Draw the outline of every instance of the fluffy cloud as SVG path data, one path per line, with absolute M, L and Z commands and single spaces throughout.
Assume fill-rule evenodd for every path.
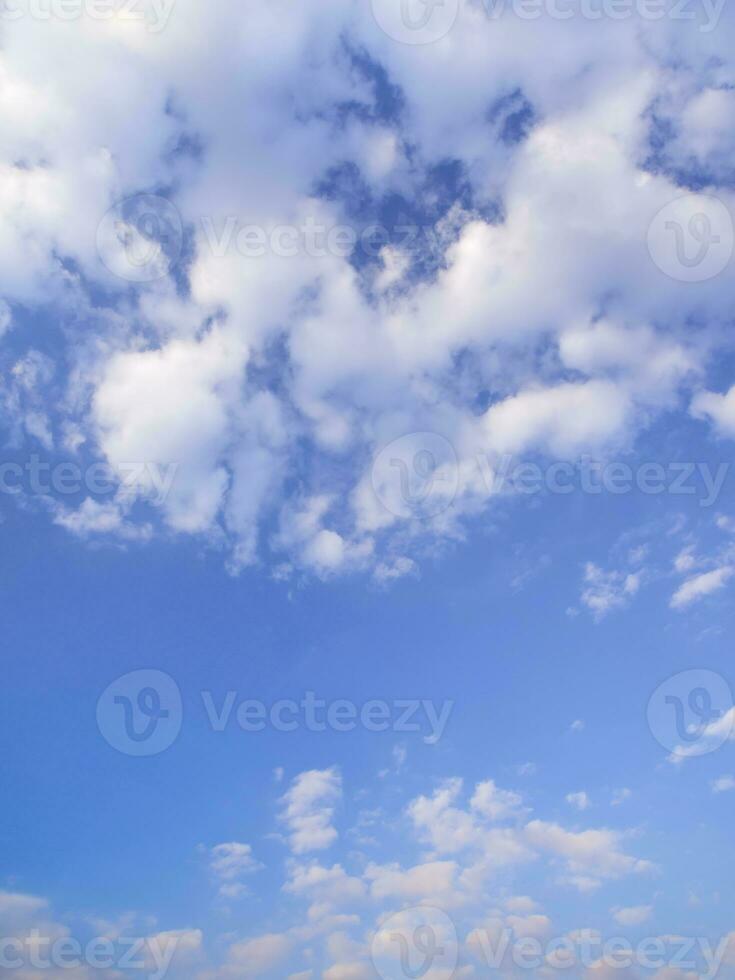
M 288 829 L 290 847 L 298 855 L 327 848 L 337 839 L 337 832 L 332 822 L 336 805 L 342 798 L 342 785 L 340 773 L 333 769 L 320 771 L 314 770 L 300 774 L 293 782 L 282 800 L 281 819 Z
M 671 599 L 671 606 L 675 609 L 682 609 L 712 593 L 719 591 L 725 586 L 735 570 L 732 566 L 727 565 L 689 578 L 677 589 Z
M 578 832 L 571 832 L 558 825 L 534 819 L 526 828 L 526 836 L 532 845 L 561 857 L 568 863 L 564 880 L 583 891 L 598 889 L 604 879 L 615 879 L 625 875 L 648 873 L 655 868 L 650 861 L 639 859 L 625 853 L 623 849 L 623 836 L 618 832 L 606 829 L 594 829 Z
M 219 884 L 219 894 L 224 898 L 238 898 L 245 892 L 245 886 L 240 879 L 253 873 L 261 867 L 258 861 L 254 858 L 251 846 L 243 843 L 232 842 L 217 845 L 211 849 L 209 865 L 210 870 Z
M 0 891 L 0 915 L 4 916 L 16 916 L 21 917 L 34 914 L 46 908 L 48 903 L 45 899 L 39 897 L 18 893 Z
M 364 845 L 371 853 L 392 854 L 394 860 L 372 860 L 366 852 L 346 848 L 339 862 L 325 864 L 312 857 L 293 857 L 294 841 L 289 839 L 277 921 L 251 903 L 247 928 L 234 925 L 228 917 L 228 932 L 212 941 L 196 928 L 140 930 L 142 954 L 152 976 L 163 966 L 174 980 L 195 976 L 201 980 L 233 980 L 237 977 L 366 978 L 376 975 L 374 963 L 388 964 L 396 954 L 396 936 L 405 936 L 411 951 L 412 937 L 429 923 L 438 946 L 457 959 L 457 977 L 473 976 L 476 963 L 487 965 L 498 956 L 498 966 L 512 968 L 513 951 L 533 942 L 549 948 L 549 967 L 562 966 L 569 947 L 605 939 L 584 926 L 600 892 L 595 913 L 614 923 L 612 935 L 625 936 L 649 922 L 654 907 L 634 904 L 610 907 L 605 886 L 613 882 L 616 896 L 627 886 L 634 894 L 651 864 L 626 852 L 625 844 L 631 833 L 600 828 L 580 832 L 537 818 L 531 820 L 520 796 L 488 779 L 465 793 L 461 779 L 447 780 L 433 795 L 414 797 L 404 809 L 384 813 L 377 840 Z M 17 893 L 0 893 L 0 926 L 5 937 L 17 937 L 27 954 L 29 942 L 75 937 L 79 925 L 87 936 L 91 922 L 77 923 L 73 916 L 55 917 L 44 899 Z M 339 797 L 340 782 L 334 769 L 300 773 L 289 787 L 290 821 L 311 815 Z M 220 844 L 207 852 L 212 874 L 225 885 L 239 882 L 257 868 L 250 846 L 240 843 Z M 562 882 L 582 893 L 565 897 L 566 917 L 580 915 L 580 927 L 560 935 L 557 923 L 525 886 L 553 892 Z M 93 919 L 98 935 L 122 944 L 137 933 L 138 917 L 130 914 L 113 923 Z M 728 967 L 735 966 L 731 939 L 713 943 L 712 948 Z M 429 857 L 422 850 L 435 819 L 442 825 L 433 837 L 436 849 L 451 853 Z M 105 978 L 110 971 L 88 970 L 83 964 L 73 980 L 91 980 L 92 971 Z M 427 976 L 448 977 L 443 960 Z M 605 975 L 606 964 L 602 960 L 589 976 Z M 310 848 L 323 844 L 323 836 L 307 840 Z M 54 980 L 69 970 L 49 971 Z M 511 838 L 515 838 L 515 852 L 507 851 Z M 522 878 L 524 891 L 512 888 Z
M 591 805 L 591 801 L 586 791 L 580 791 L 567 794 L 566 801 L 575 808 L 581 811 L 587 810 Z
M 724 394 L 709 392 L 699 392 L 693 400 L 691 410 L 693 415 L 697 418 L 709 419 L 721 435 L 729 437 L 735 436 L 735 385 Z
M 625 570 L 606 571 L 592 563 L 587 563 L 584 573 L 584 588 L 581 595 L 582 604 L 589 609 L 598 621 L 615 609 L 623 607 L 636 595 L 640 588 L 642 577 L 641 573 Z
M 266 974 L 285 961 L 292 948 L 292 940 L 286 934 L 267 934 L 234 944 L 229 947 L 227 961 L 216 975 L 224 980 L 231 977 L 257 977 Z
M 711 751 L 728 741 L 735 741 L 735 707 L 731 707 L 717 718 L 704 726 L 699 736 L 698 744 L 692 745 L 677 745 L 674 752 L 669 757 L 669 761 L 675 765 L 680 765 L 688 758 L 701 754 L 703 747 Z
M 727 776 L 720 777 L 713 782 L 712 786 L 713 792 L 717 794 L 733 790 L 735 790 L 735 777 L 727 775 Z
M 653 912 L 653 906 L 635 906 L 637 907 L 620 908 L 613 910 L 613 918 L 620 926 L 636 926 L 641 925 L 649 920 Z
M 281 578 L 305 570 L 323 577 L 369 568 L 382 583 L 414 569 L 422 538 L 461 535 L 462 522 L 493 503 L 474 461 L 482 453 L 491 470 L 505 452 L 558 457 L 629 449 L 643 427 L 693 394 L 692 412 L 731 436 L 730 395 L 707 393 L 702 380 L 732 311 L 723 275 L 691 286 L 655 266 L 645 247 L 651 225 L 656 248 L 666 248 L 668 232 L 653 221 L 696 171 L 731 209 L 729 117 L 733 96 L 713 65 L 726 63 L 734 25 L 726 10 L 715 32 L 696 22 L 610 20 L 604 26 L 585 18 L 527 20 L 468 2 L 446 37 L 422 47 L 399 43 L 382 30 L 369 5 L 322 0 L 300 11 L 284 0 L 243 11 L 216 0 L 206 6 L 142 4 L 146 17 L 17 18 L 4 24 L 0 87 L 0 335 L 20 337 L 26 311 L 43 309 L 63 325 L 66 350 L 47 349 L 56 377 L 38 377 L 31 391 L 12 379 L 2 391 L 10 428 L 31 446 L 67 446 L 121 469 L 127 462 L 176 464 L 176 479 L 163 500 L 145 482 L 137 490 L 138 508 L 91 500 L 75 511 L 50 507 L 57 522 L 82 538 L 107 534 L 145 541 L 158 531 L 194 535 L 223 550 L 232 572 L 260 560 L 272 563 Z M 457 460 L 434 479 L 424 446 L 401 460 L 437 505 L 421 524 L 402 497 L 401 466 L 394 466 L 389 497 L 372 483 L 372 461 L 392 440 L 423 431 L 448 439 Z M 393 226 L 381 246 L 366 249 L 362 231 L 378 219 Z M 417 227 L 411 235 L 398 233 L 390 202 Z M 353 252 L 339 242 L 360 239 Z

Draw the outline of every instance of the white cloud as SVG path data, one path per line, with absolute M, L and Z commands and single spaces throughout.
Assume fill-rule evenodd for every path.
M 306 771 L 297 776 L 282 799 L 281 818 L 288 828 L 290 848 L 297 855 L 328 848 L 337 838 L 337 832 L 332 822 L 336 806 L 342 798 L 342 777 L 336 769 Z
M 580 791 L 567 794 L 565 798 L 570 805 L 578 810 L 583 811 L 589 809 L 591 805 L 591 801 L 588 795 L 585 791 Z
M 517 914 L 531 914 L 538 910 L 537 902 L 528 896 L 515 896 L 506 900 L 505 905 L 509 912 Z
M 361 900 L 366 892 L 365 884 L 360 878 L 348 875 L 341 865 L 336 864 L 329 868 L 322 866 L 317 863 L 306 864 L 295 864 L 290 868 L 288 880 L 284 886 L 284 891 L 297 895 L 302 894 L 308 895 L 315 901 L 331 906 L 341 906 Z
M 177 980 L 197 976 L 211 980 L 235 980 L 239 977 L 317 975 L 336 977 L 371 977 L 370 949 L 381 949 L 395 931 L 414 930 L 429 917 L 449 943 L 467 936 L 463 945 L 471 956 L 482 955 L 484 944 L 508 929 L 516 939 L 533 938 L 545 943 L 554 933 L 554 924 L 530 891 L 513 889 L 517 875 L 543 889 L 568 884 L 582 893 L 581 908 L 587 913 L 591 893 L 611 881 L 617 881 L 650 870 L 650 864 L 625 852 L 626 833 L 600 829 L 579 833 L 539 819 L 528 821 L 520 800 L 488 778 L 465 795 L 461 779 L 447 780 L 432 796 L 417 797 L 407 805 L 409 840 L 395 839 L 400 807 L 376 815 L 372 825 L 382 854 L 393 853 L 394 859 L 372 860 L 348 846 L 338 862 L 323 863 L 313 857 L 287 857 L 277 929 L 253 922 L 251 929 L 233 921 L 230 932 L 212 942 L 199 929 L 181 928 L 146 936 L 147 955 L 170 948 L 174 954 L 170 975 Z M 293 781 L 287 795 L 289 813 L 283 813 L 295 845 L 318 849 L 325 843 L 321 830 L 299 823 L 334 804 L 342 792 L 336 769 L 305 771 Z M 4 929 L 42 927 L 42 935 L 70 935 L 69 927 L 48 921 L 48 904 L 41 898 L 0 892 L 0 922 Z M 230 842 L 205 850 L 211 872 L 218 884 L 237 886 L 259 867 L 248 844 Z M 138 927 L 136 916 L 128 915 L 115 922 L 94 921 L 98 934 L 119 937 L 133 934 Z M 620 926 L 646 922 L 648 907 L 629 906 L 611 910 Z M 432 836 L 437 853 L 415 862 L 402 860 L 410 849 L 424 845 Z M 515 817 L 512 827 L 497 827 L 499 802 L 503 818 Z M 472 976 L 470 965 L 463 963 L 459 976 Z M 536 862 L 528 875 L 524 866 Z
M 491 408 L 485 418 L 485 427 L 490 444 L 500 453 L 521 453 L 533 449 L 546 450 L 557 456 L 570 459 L 583 450 L 606 445 L 622 434 L 630 408 L 626 395 L 610 383 L 594 381 L 581 384 L 567 384 L 547 389 L 534 389 L 522 392 Z
M 704 727 L 695 743 L 687 745 L 678 745 L 669 757 L 669 762 L 675 765 L 681 765 L 687 758 L 699 756 L 705 751 L 712 751 L 728 741 L 735 741 L 735 705 Z
M 703 391 L 697 394 L 692 401 L 691 412 L 694 417 L 711 421 L 719 434 L 726 437 L 735 437 L 735 385 L 724 394 Z
M 642 428 L 696 389 L 691 411 L 732 434 L 731 396 L 704 391 L 703 373 L 731 308 L 725 276 L 702 283 L 695 293 L 655 267 L 646 250 L 647 227 L 663 206 L 682 192 L 672 174 L 698 160 L 718 180 L 730 155 L 731 92 L 711 80 L 709 67 L 730 52 L 730 28 L 699 36 L 707 55 L 671 34 L 671 22 L 616 22 L 607 33 L 583 18 L 527 24 L 517 17 L 488 18 L 482 4 L 467 4 L 449 36 L 417 51 L 384 35 L 366 4 L 317 0 L 306 13 L 277 0 L 249 13 L 247 32 L 233 31 L 231 8 L 216 0 L 205 8 L 176 4 L 159 31 L 135 23 L 20 19 L 5 38 L 0 81 L 0 333 L 17 330 L 21 312 L 49 305 L 68 331 L 54 391 L 7 401 L 9 424 L 49 447 L 71 429 L 114 468 L 130 461 L 177 462 L 177 479 L 163 501 L 140 489 L 146 508 L 131 510 L 144 528 L 196 535 L 222 548 L 232 572 L 261 559 L 325 578 L 365 569 L 384 584 L 416 570 L 423 537 L 457 537 L 465 519 L 494 504 L 473 463 L 478 453 L 530 452 L 559 457 L 629 448 Z M 370 488 L 371 458 L 393 439 L 421 431 L 443 433 L 457 452 L 460 487 L 451 508 L 419 530 L 410 517 L 386 513 Z M 108 271 L 97 252 L 97 227 L 113 203 L 151 189 L 167 194 L 187 233 L 181 258 L 162 279 L 131 285 Z M 348 168 L 376 204 L 399 195 L 424 225 L 418 252 L 392 243 L 374 268 L 356 269 L 345 254 L 305 247 L 300 229 L 310 222 L 330 228 L 355 219 L 340 193 L 317 196 L 314 190 Z M 261 228 L 270 243 L 275 228 L 297 228 L 297 254 L 246 255 L 232 218 Z M 508 98 L 509 78 L 534 119 L 525 139 L 511 143 L 490 108 Z M 151 243 L 132 216 L 117 221 L 118 269 L 145 255 Z M 674 132 L 664 166 L 643 169 L 653 105 Z M 590 585 L 589 606 L 599 616 L 630 594 L 634 580 Z M 373 80 L 354 52 L 389 78 L 403 109 L 390 115 L 377 106 Z M 449 154 L 463 173 L 463 189 L 443 197 L 430 178 Z M 323 497 L 331 503 L 306 534 L 295 533 L 291 516 Z M 478 417 L 458 362 L 471 362 L 472 388 L 492 393 L 490 406 Z M 120 533 L 111 513 L 96 516 L 94 535 Z M 89 519 L 64 514 L 62 524 L 76 534 Z M 716 193 L 730 206 L 733 191 L 721 185 Z M 692 336 L 692 317 L 711 326 Z M 161 272 L 168 256 L 154 243 Z M 416 275 L 423 260 L 435 274 Z
M 212 873 L 219 882 L 219 893 L 222 898 L 237 898 L 246 892 L 246 888 L 241 879 L 259 870 L 263 866 L 254 858 L 251 845 L 235 842 L 218 844 L 211 849 L 209 866 Z
M 164 349 L 120 354 L 110 360 L 94 397 L 94 415 L 100 447 L 115 470 L 128 464 L 164 461 L 179 464 L 177 477 L 164 505 L 167 520 L 175 529 L 193 532 L 210 527 L 222 502 L 228 479 L 221 457 L 226 445 L 230 418 L 218 392 L 229 385 L 236 385 L 247 358 L 247 345 L 215 329 L 201 342 L 188 340 L 174 341 Z
M 634 906 L 636 907 L 618 908 L 611 911 L 614 919 L 617 924 L 625 927 L 642 925 L 650 919 L 653 912 L 653 906 Z
M 712 784 L 712 791 L 717 794 L 730 791 L 735 789 L 735 777 L 728 775 L 717 778 Z
M 467 809 L 461 806 L 463 783 L 458 779 L 444 781 L 431 797 L 419 796 L 409 804 L 407 811 L 420 840 L 431 846 L 433 855 L 472 860 L 458 879 L 462 887 L 460 894 L 469 894 L 481 886 L 487 876 L 500 867 L 520 866 L 547 853 L 562 859 L 566 866 L 561 881 L 583 891 L 598 889 L 604 880 L 653 871 L 652 863 L 627 854 L 624 849 L 624 834 L 603 828 L 576 832 L 539 819 L 528 820 L 528 810 L 522 807 L 520 797 L 514 796 L 501 810 L 504 817 L 514 816 L 514 826 L 494 827 L 497 812 L 493 806 L 491 816 L 475 803 L 484 803 L 487 793 L 493 804 L 496 790 L 475 792 Z M 453 861 L 451 867 L 443 865 L 450 879 L 454 872 Z
M 674 561 L 674 567 L 677 572 L 686 573 L 696 566 L 697 560 L 693 553 L 694 550 L 692 546 L 688 546 L 677 555 Z
M 404 869 L 395 864 L 385 866 L 369 865 L 365 873 L 366 877 L 371 883 L 371 894 L 378 899 L 392 899 L 397 898 L 414 902 L 426 901 L 433 899 L 442 907 L 454 904 L 459 894 L 457 878 L 459 867 L 455 861 L 434 861 Z
M 500 789 L 493 780 L 487 780 L 477 785 L 470 803 L 471 808 L 492 821 L 499 821 L 516 818 L 523 815 L 522 797 L 519 793 Z
M 270 933 L 234 944 L 229 948 L 227 962 L 218 974 L 223 978 L 250 977 L 258 977 L 275 968 L 285 960 L 293 948 L 293 939 L 286 934 Z
M 65 528 L 75 535 L 85 538 L 95 535 L 112 535 L 128 540 L 147 541 L 153 534 L 150 524 L 137 524 L 126 519 L 123 507 L 117 503 L 101 503 L 88 497 L 76 510 L 66 509 L 60 506 L 54 507 L 54 523 Z
M 598 887 L 604 879 L 653 871 L 653 865 L 648 861 L 635 858 L 625 853 L 622 848 L 623 838 L 620 833 L 606 829 L 591 829 L 576 833 L 568 831 L 558 825 L 534 819 L 526 828 L 526 837 L 533 846 L 549 851 L 565 859 L 567 863 L 567 872 L 564 880 L 582 890 L 590 890 Z
M 707 572 L 702 573 L 686 580 L 676 591 L 672 596 L 670 604 L 673 609 L 682 609 L 707 596 L 724 588 L 735 570 L 730 564 Z
M 24 916 L 34 914 L 43 910 L 47 907 L 48 903 L 44 898 L 20 893 L 16 893 L 4 891 L 0 891 L 0 915 L 5 916 Z
M 589 563 L 585 566 L 584 579 L 585 586 L 581 595 L 581 601 L 592 613 L 596 620 L 600 620 L 612 611 L 627 605 L 640 589 L 642 578 L 642 572 L 612 571 L 606 572 L 595 564 Z

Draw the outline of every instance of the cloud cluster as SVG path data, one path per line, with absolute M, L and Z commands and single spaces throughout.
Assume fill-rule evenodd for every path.
M 0 332 L 20 346 L 4 356 L 10 373 L 3 394 L 14 441 L 103 460 L 119 470 L 132 461 L 177 464 L 176 480 L 162 502 L 143 484 L 135 500 L 115 498 L 99 521 L 84 501 L 78 518 L 65 512 L 63 526 L 132 539 L 129 522 L 199 537 L 225 551 L 232 570 L 263 560 L 284 577 L 304 568 L 322 576 L 369 568 L 384 582 L 410 571 L 423 539 L 461 535 L 464 521 L 486 509 L 492 496 L 473 463 L 479 453 L 491 461 L 506 452 L 562 457 L 632 446 L 638 432 L 664 411 L 689 411 L 731 436 L 731 395 L 706 389 L 706 366 L 725 342 L 731 307 L 726 274 L 693 283 L 676 277 L 676 261 L 694 262 L 691 241 L 681 255 L 661 210 L 690 189 L 693 218 L 708 212 L 710 194 L 734 210 L 728 160 L 732 11 L 724 10 L 716 32 L 667 16 L 657 20 L 521 19 L 511 10 L 491 18 L 484 4 L 467 1 L 453 29 L 434 44 L 417 47 L 387 36 L 368 5 L 322 0 L 302 9 L 284 0 L 248 8 L 217 0 L 207 5 L 182 3 L 146 19 L 22 18 L 1 22 Z M 456 453 L 459 492 L 424 520 L 377 492 L 370 471 L 384 445 L 422 431 L 445 438 Z M 363 230 L 377 220 L 396 234 L 371 250 L 315 246 L 314 228 Z M 394 496 L 427 461 L 419 441 L 408 457 L 396 459 Z M 244 245 L 256 241 L 289 241 L 289 250 L 266 247 L 255 258 Z M 41 312 L 44 329 L 26 327 L 31 310 Z M 418 228 L 410 244 L 398 226 Z M 709 229 L 725 245 L 728 229 Z
M 218 937 L 192 927 L 136 933 L 137 917 L 128 915 L 113 923 L 94 920 L 59 925 L 43 898 L 0 891 L 0 933 L 14 942 L 4 952 L 28 958 L 58 939 L 76 939 L 89 958 L 94 945 L 86 937 L 106 938 L 116 950 L 127 949 L 138 934 L 137 948 L 152 976 L 165 966 L 165 975 L 210 980 L 229 980 L 236 977 L 373 978 L 402 934 L 411 950 L 417 935 L 452 953 L 457 972 L 444 972 L 439 959 L 425 975 L 437 978 L 482 976 L 493 963 L 503 976 L 517 975 L 512 962 L 531 941 L 542 944 L 549 976 L 570 968 L 564 960 L 576 946 L 602 944 L 604 936 L 616 937 L 617 948 L 634 949 L 645 927 L 658 929 L 652 863 L 631 853 L 636 833 L 595 826 L 574 829 L 534 815 L 526 796 L 487 779 L 467 789 L 460 778 L 447 779 L 428 795 L 416 796 L 395 812 L 382 812 L 371 822 L 381 840 L 363 841 L 358 851 L 350 843 L 354 830 L 342 816 L 343 778 L 335 768 L 302 772 L 293 778 L 279 806 L 291 835 L 280 840 L 287 850 L 280 880 L 282 909 L 276 918 L 261 915 L 240 881 L 262 868 L 257 853 L 265 844 L 228 843 L 201 850 L 214 881 L 220 911 L 249 908 L 251 923 L 244 931 L 232 932 L 229 915 L 226 934 Z M 556 921 L 526 887 L 564 893 L 578 921 L 575 930 Z M 733 936 L 705 945 L 726 971 L 735 965 Z M 59 969 L 45 975 L 80 978 L 109 975 L 82 961 L 77 972 Z M 599 950 L 577 976 L 590 980 L 609 966 Z M 655 932 L 649 938 L 663 954 L 667 944 L 680 942 L 675 935 Z M 607 893 L 624 893 L 635 903 L 611 906 Z M 639 977 L 643 973 L 612 971 L 611 976 Z M 269 927 L 258 930 L 258 917 Z

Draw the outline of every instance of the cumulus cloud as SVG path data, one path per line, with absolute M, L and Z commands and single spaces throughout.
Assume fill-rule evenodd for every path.
M 565 798 L 569 805 L 581 811 L 589 809 L 592 804 L 589 796 L 586 791 L 580 791 L 567 794 Z
M 253 977 L 261 976 L 274 969 L 286 959 L 292 948 L 292 939 L 287 935 L 274 933 L 266 934 L 231 945 L 228 951 L 227 961 L 221 968 L 216 975 L 222 978 Z
M 699 392 L 692 401 L 691 412 L 695 418 L 706 419 L 712 423 L 719 434 L 726 437 L 735 437 L 735 385 L 723 394 L 707 391 Z
M 0 915 L 5 916 L 25 916 L 34 914 L 46 908 L 48 904 L 45 898 L 19 893 L 0 891 Z
M 696 32 L 697 46 L 671 31 L 671 21 L 609 21 L 605 32 L 588 19 L 490 17 L 483 4 L 467 4 L 448 35 L 418 52 L 382 31 L 370 5 L 322 0 L 299 12 L 284 0 L 250 9 L 242 31 L 227 0 L 205 6 L 145 4 L 147 18 L 19 18 L 4 30 L 0 109 L 0 335 L 17 338 L 26 312 L 47 308 L 64 327 L 64 351 L 41 343 L 54 374 L 11 375 L 2 393 L 9 428 L 30 445 L 72 445 L 119 470 L 129 461 L 176 465 L 176 478 L 164 499 L 143 482 L 123 526 L 112 510 L 51 510 L 60 524 L 79 537 L 135 536 L 128 524 L 141 523 L 140 544 L 161 532 L 195 536 L 221 550 L 232 573 L 257 562 L 272 563 L 279 576 L 369 571 L 383 584 L 415 571 L 425 539 L 461 537 L 463 522 L 493 506 L 493 494 L 475 464 L 480 453 L 491 472 L 506 452 L 553 458 L 631 449 L 640 431 L 690 396 L 692 413 L 732 436 L 730 396 L 707 391 L 705 374 L 731 312 L 725 279 L 714 275 L 693 291 L 648 255 L 649 228 L 659 252 L 670 234 L 654 220 L 698 167 L 727 209 L 733 200 L 727 169 L 732 94 L 712 67 L 728 57 L 733 23 L 725 12 L 718 31 Z M 421 443 L 390 470 L 391 486 L 373 484 L 373 461 L 395 439 L 427 431 L 448 440 L 456 459 L 435 473 Z M 414 218 L 410 237 L 393 229 L 370 249 L 360 235 L 393 201 Z M 598 617 L 632 594 L 632 580 L 590 583 L 588 603 Z M 431 518 L 416 522 L 416 501 Z
M 269 915 L 262 920 L 255 903 L 249 907 L 253 922 L 233 925 L 213 943 L 201 930 L 186 927 L 142 930 L 142 921 L 129 914 L 112 923 L 96 919 L 93 928 L 115 940 L 138 934 L 144 938 L 146 964 L 170 963 L 170 976 L 176 980 L 197 976 L 211 980 L 233 980 L 237 977 L 368 977 L 375 974 L 372 957 L 389 957 L 398 934 L 410 937 L 427 921 L 459 958 L 457 976 L 472 976 L 473 964 L 497 953 L 503 963 L 510 942 L 551 940 L 559 926 L 534 893 L 569 885 L 578 893 L 579 928 L 567 932 L 572 944 L 590 934 L 584 922 L 599 892 L 599 911 L 614 923 L 614 935 L 643 926 L 653 915 L 653 905 L 624 904 L 611 907 L 604 887 L 614 883 L 615 896 L 637 888 L 654 866 L 628 851 L 634 832 L 596 828 L 580 831 L 535 816 L 532 820 L 520 796 L 489 778 L 466 790 L 460 778 L 448 779 L 432 793 L 410 799 L 406 807 L 388 809 L 372 827 L 378 839 L 364 845 L 374 857 L 350 844 L 340 852 L 340 859 L 327 862 L 311 853 L 325 845 L 324 827 L 336 830 L 341 818 L 332 810 L 342 791 L 336 769 L 306 771 L 295 778 L 282 802 L 282 816 L 292 833 L 280 887 L 282 899 L 277 927 Z M 75 936 L 74 916 L 54 916 L 47 900 L 22 893 L 0 892 L 0 924 L 4 936 L 19 936 L 23 944 L 36 927 L 44 937 Z M 226 888 L 239 885 L 260 868 L 249 845 L 233 841 L 204 850 L 213 879 Z M 566 897 L 567 919 L 575 907 L 573 898 Z
M 240 880 L 258 870 L 262 867 L 253 855 L 252 848 L 249 844 L 233 842 L 216 845 L 211 849 L 209 865 L 211 873 L 219 883 L 219 895 L 224 898 L 239 898 L 246 890 L 246 885 Z
M 649 873 L 655 868 L 650 861 L 639 859 L 625 853 L 623 849 L 623 836 L 618 832 L 606 829 L 592 829 L 576 833 L 568 831 L 557 824 L 534 820 L 526 827 L 526 835 L 531 844 L 566 859 L 567 867 L 563 880 L 583 891 L 592 891 L 599 887 L 603 880 L 633 874 Z
M 332 822 L 336 806 L 342 798 L 342 777 L 336 769 L 306 771 L 295 778 L 282 800 L 281 818 L 288 830 L 290 847 L 295 854 L 304 854 L 313 851 L 327 849 L 337 838 L 337 832 Z
M 650 919 L 653 912 L 653 907 L 649 905 L 614 909 L 612 913 L 614 919 L 620 926 L 635 926 L 642 925 Z

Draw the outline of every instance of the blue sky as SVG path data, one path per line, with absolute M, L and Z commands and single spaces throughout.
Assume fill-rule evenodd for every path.
M 139 976 L 188 980 L 382 980 L 565 976 L 587 980 L 685 980 L 735 977 L 732 805 L 735 798 L 735 678 L 731 645 L 735 572 L 733 347 L 733 11 L 703 2 L 653 15 L 644 1 L 569 5 L 472 2 L 260 3 L 245 12 L 226 0 L 107 5 L 81 0 L 65 16 L 58 4 L 11 3 L 0 18 L 0 351 L 3 680 L 0 834 L 0 968 L 21 980 Z

